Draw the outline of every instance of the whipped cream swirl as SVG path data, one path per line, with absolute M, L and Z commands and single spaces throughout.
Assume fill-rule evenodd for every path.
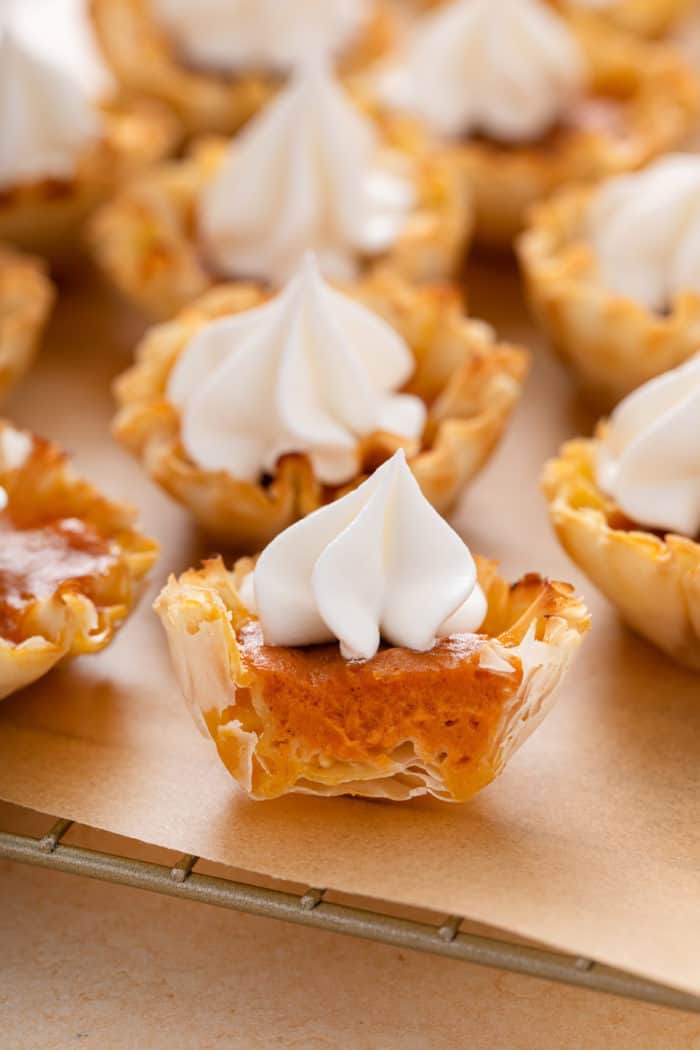
M 228 71 L 250 68 L 286 72 L 307 55 L 317 53 L 336 54 L 350 44 L 367 22 L 371 13 L 370 0 L 195 0 L 149 0 L 159 22 L 171 35 L 185 57 L 197 65 Z
M 670 307 L 677 293 L 685 291 L 700 293 L 700 157 L 689 154 L 676 154 L 660 159 L 641 172 L 608 179 L 596 192 L 589 208 L 588 227 L 600 277 L 606 287 L 655 311 Z
M 204 247 L 213 264 L 228 275 L 253 275 L 279 284 L 295 269 L 304 250 L 315 250 L 325 273 L 338 279 L 349 278 L 355 272 L 359 255 L 374 255 L 387 249 L 398 238 L 414 200 L 413 186 L 405 177 L 397 155 L 382 152 L 374 126 L 350 101 L 324 62 L 314 62 L 298 72 L 287 87 L 234 139 L 218 173 L 202 194 L 199 211 L 199 226 Z
M 617 406 L 603 432 L 598 455 L 597 478 L 601 489 L 613 497 L 625 514 L 640 525 L 673 532 L 693 538 L 700 535 L 700 353 L 683 365 L 648 382 L 628 396 Z
M 407 46 L 405 54 L 381 76 L 379 90 L 387 102 L 418 114 L 438 133 L 448 137 L 482 133 L 491 138 L 507 142 L 534 141 L 552 127 L 581 91 L 585 80 L 585 63 L 576 41 L 561 18 L 540 0 L 456 0 L 421 20 Z
M 476 566 L 467 545 L 427 501 L 406 462 L 401 449 L 358 488 L 289 527 L 269 544 L 242 585 L 241 596 L 248 608 L 258 613 L 267 645 L 301 646 L 338 641 L 344 658 L 370 660 L 377 652 L 381 641 L 422 652 L 432 649 L 438 637 L 478 631 L 486 614 L 486 599 L 477 581 Z
M 99 133 L 100 124 L 97 112 L 77 84 L 67 75 L 34 53 L 8 30 L 0 33 L 0 189 L 45 178 L 66 178 L 74 175 L 80 153 L 95 140 Z
M 264 472 L 273 472 L 280 456 L 294 451 L 308 454 L 317 478 L 325 484 L 339 485 L 356 476 L 360 468 L 358 443 L 363 436 L 383 429 L 409 441 L 419 438 L 427 415 L 424 403 L 415 396 L 395 393 L 410 377 L 414 369 L 413 355 L 394 329 L 376 314 L 326 284 L 310 254 L 285 290 L 265 306 L 211 322 L 192 339 L 170 375 L 167 396 L 181 411 L 181 439 L 190 459 L 206 470 L 222 470 L 241 480 L 257 481 Z

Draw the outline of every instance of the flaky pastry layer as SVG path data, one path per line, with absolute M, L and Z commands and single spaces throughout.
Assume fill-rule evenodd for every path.
M 536 317 L 556 349 L 571 368 L 584 393 L 601 409 L 612 407 L 628 393 L 648 380 L 681 364 L 695 353 L 700 345 L 700 295 L 690 292 L 679 295 L 667 314 L 653 313 L 642 305 L 609 290 L 601 280 L 593 249 L 586 232 L 586 218 L 595 189 L 575 188 L 563 192 L 534 209 L 529 226 L 518 242 L 518 252 L 529 300 Z
M 658 37 L 669 31 L 691 8 L 693 0 L 613 0 L 600 8 L 601 17 L 608 19 L 620 29 L 645 37 Z M 566 11 L 575 9 L 578 0 L 555 0 L 555 6 Z
M 215 287 L 173 320 L 151 329 L 137 350 L 136 364 L 117 380 L 115 391 L 119 407 L 113 430 L 120 441 L 142 461 L 148 473 L 175 498 L 187 506 L 207 532 L 228 547 L 248 552 L 260 549 L 288 525 L 357 484 L 403 445 L 410 465 L 428 499 L 443 513 L 448 512 L 493 451 L 519 398 L 529 362 L 525 350 L 496 342 L 494 333 L 486 324 L 465 318 L 457 292 L 441 287 L 413 287 L 390 271 L 375 271 L 343 290 L 384 318 L 401 334 L 416 359 L 416 371 L 406 389 L 428 403 L 428 419 L 421 442 L 408 442 L 389 433 L 377 432 L 364 438 L 360 445 L 361 475 L 342 489 L 324 487 L 314 475 L 308 456 L 294 453 L 281 458 L 269 485 L 237 480 L 227 473 L 202 470 L 189 459 L 181 444 L 179 413 L 166 397 L 169 373 L 197 330 L 214 318 L 258 306 L 268 294 L 260 286 L 240 283 Z
M 549 505 L 551 519 L 562 546 L 595 585 L 618 609 L 622 617 L 631 628 L 681 664 L 700 671 L 700 543 L 690 538 L 673 534 L 662 536 L 646 531 L 625 517 L 614 501 L 601 492 L 596 482 L 595 473 L 598 440 L 604 431 L 601 426 L 597 438 L 566 442 L 557 458 L 548 463 L 544 473 L 543 486 Z
M 22 637 L 7 637 L 0 631 L 0 699 L 38 679 L 64 657 L 97 651 L 107 645 L 137 599 L 141 584 L 157 556 L 158 544 L 141 534 L 134 526 L 135 513 L 131 508 L 105 499 L 90 484 L 75 473 L 62 450 L 54 445 L 0 420 L 0 487 L 7 496 L 7 510 L 17 530 L 41 528 L 59 520 L 75 519 L 97 533 L 104 542 L 111 562 L 109 573 L 102 579 L 91 581 L 90 596 L 73 580 L 59 584 L 51 594 L 37 598 L 23 594 L 24 605 L 20 621 Z M 0 589 L 0 606 L 6 597 Z
M 221 759 L 242 788 L 254 799 L 270 799 L 290 792 L 328 796 L 346 794 L 403 801 L 426 793 L 446 801 L 464 801 L 492 781 L 552 707 L 554 690 L 565 673 L 589 625 L 587 611 L 570 586 L 530 575 L 511 586 L 497 574 L 494 563 L 479 561 L 479 578 L 488 600 L 488 613 L 480 635 L 457 635 L 442 641 L 427 655 L 390 647 L 367 662 L 343 662 L 336 645 L 282 650 L 262 645 L 258 623 L 242 603 L 236 586 L 253 562 L 244 559 L 229 573 L 220 558 L 169 582 L 155 605 L 169 639 L 172 660 L 188 706 L 202 732 L 214 740 Z
M 7 246 L 0 245 L 0 400 L 4 397 L 10 389 L 29 367 L 33 359 L 55 299 L 55 289 L 47 275 L 45 266 L 40 259 L 22 254 Z
M 170 317 L 221 278 L 208 264 L 195 230 L 199 196 L 221 165 L 228 143 L 222 139 L 209 139 L 198 142 L 186 158 L 159 166 L 130 183 L 97 213 L 91 227 L 91 240 L 97 260 L 116 286 L 130 299 L 154 317 L 163 319 Z M 359 261 L 365 271 L 377 265 L 390 268 L 413 281 L 440 280 L 454 273 L 467 249 L 473 221 L 467 189 L 454 149 L 433 146 L 413 122 L 396 117 L 377 115 L 385 145 L 403 156 L 416 190 L 416 203 L 395 243 L 382 255 Z

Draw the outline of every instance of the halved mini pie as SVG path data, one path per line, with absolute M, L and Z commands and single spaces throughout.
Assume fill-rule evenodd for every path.
M 600 424 L 593 439 L 570 440 L 546 467 L 543 483 L 554 528 L 566 552 L 615 606 L 630 627 L 681 664 L 700 671 L 700 355 L 679 368 L 645 384 L 620 404 L 609 421 Z
M 38 679 L 63 658 L 104 649 L 134 604 L 142 582 L 157 556 L 157 544 L 136 531 L 132 509 L 107 500 L 73 471 L 64 453 L 55 445 L 0 420 L 0 699 Z
M 55 298 L 55 289 L 47 275 L 44 263 L 37 258 L 20 253 L 7 246 L 0 245 L 0 400 L 4 397 L 29 366 L 35 354 Z
M 124 90 L 131 95 L 144 95 L 164 101 L 175 110 L 189 133 L 214 132 L 231 134 L 270 99 L 292 67 L 320 49 L 328 53 L 341 73 L 355 73 L 381 56 L 396 36 L 396 17 L 387 0 L 284 0 L 246 0 L 225 5 L 215 0 L 201 0 L 196 5 L 187 0 L 90 0 L 92 17 L 104 55 Z
M 529 362 L 526 351 L 498 342 L 488 325 L 465 318 L 457 292 L 441 287 L 413 287 L 391 271 L 377 270 L 337 290 L 322 278 L 313 257 L 307 257 L 294 278 L 277 297 L 256 284 L 228 284 L 213 289 L 171 321 L 151 329 L 138 349 L 136 364 L 117 381 L 116 437 L 141 460 L 149 474 L 173 496 L 187 506 L 206 531 L 226 545 L 248 552 L 259 549 L 285 527 L 359 482 L 401 447 L 406 450 L 408 461 L 429 501 L 446 514 L 494 449 L 519 398 Z
M 464 257 L 471 227 L 471 208 L 459 165 L 450 149 L 437 148 L 416 124 L 371 108 L 362 110 L 338 84 L 326 64 L 313 62 L 297 73 L 286 89 L 233 140 L 215 139 L 200 141 L 184 159 L 161 165 L 123 188 L 97 215 L 92 230 L 93 245 L 100 264 L 126 296 L 159 318 L 171 315 L 209 287 L 226 278 L 254 278 L 278 287 L 296 267 L 305 250 L 317 252 L 325 273 L 342 280 L 382 264 L 416 281 L 442 279 L 453 274 Z
M 157 103 L 135 101 L 94 103 L 67 74 L 32 52 L 27 45 L 6 30 L 0 43 L 0 239 L 52 259 L 73 255 L 86 216 L 126 177 L 152 162 L 161 159 L 174 144 L 178 133 L 173 116 Z
M 518 251 L 530 302 L 537 319 L 589 398 L 607 408 L 644 382 L 684 362 L 695 353 L 700 343 L 700 158 L 689 153 L 664 157 L 639 173 L 613 178 L 593 187 L 569 189 L 534 209 L 528 229 L 519 240 Z
M 403 54 L 399 53 L 379 78 L 379 92 L 386 102 L 424 118 L 435 133 L 458 148 L 476 214 L 476 239 L 485 245 L 508 246 L 522 227 L 529 208 L 563 185 L 635 169 L 656 156 L 678 146 L 692 133 L 699 109 L 696 76 L 672 50 L 617 30 L 596 12 L 581 11 L 564 18 L 542 0 L 457 0 L 424 17 Z
M 445 801 L 465 801 L 493 780 L 550 709 L 554 692 L 590 624 L 586 609 L 568 584 L 550 582 L 532 573 L 511 586 L 497 574 L 495 563 L 472 558 L 461 538 L 429 507 L 399 452 L 358 489 L 281 533 L 256 561 L 241 560 L 228 572 L 220 558 L 169 582 L 155 605 L 167 633 L 176 673 L 190 710 L 203 733 L 212 738 L 227 769 L 250 798 L 264 800 L 292 792 L 328 796 L 346 794 L 403 801 L 426 793 Z

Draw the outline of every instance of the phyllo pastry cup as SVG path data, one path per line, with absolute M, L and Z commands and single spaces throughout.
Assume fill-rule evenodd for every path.
M 73 471 L 64 453 L 55 445 L 0 421 L 0 630 L 0 699 L 36 680 L 63 658 L 104 649 L 136 601 L 141 584 L 157 555 L 157 544 L 140 533 L 134 525 L 135 513 L 129 508 L 107 500 Z
M 290 792 L 328 796 L 346 794 L 403 801 L 426 793 L 444 801 L 464 801 L 491 782 L 549 711 L 554 692 L 589 626 L 587 611 L 570 586 L 529 575 L 511 586 L 499 576 L 493 563 L 477 559 L 479 577 L 489 608 L 480 633 L 444 637 L 427 654 L 396 647 L 382 647 L 373 659 L 363 662 L 342 660 L 337 644 L 294 649 L 264 645 L 258 620 L 246 609 L 237 588 L 252 562 L 239 561 L 230 573 L 217 558 L 169 582 L 155 605 L 166 630 L 176 673 L 196 723 L 214 741 L 222 761 L 244 791 L 253 799 L 271 799 Z
M 128 94 L 152 97 L 167 103 L 177 114 L 188 133 L 214 132 L 227 134 L 234 132 L 266 103 L 281 84 L 281 74 L 249 65 L 247 69 L 232 73 L 193 65 L 186 61 L 164 27 L 160 25 L 147 0 L 90 0 L 92 19 L 104 56 L 121 86 Z M 340 74 L 356 73 L 380 57 L 392 43 L 397 33 L 397 18 L 387 0 L 373 0 L 373 9 L 367 22 L 336 57 Z
M 613 500 L 602 492 L 596 481 L 597 446 L 605 434 L 605 424 L 601 424 L 596 438 L 570 441 L 563 446 L 559 456 L 547 465 L 543 480 L 543 488 L 549 503 L 550 516 L 560 542 L 569 555 L 605 596 L 616 606 L 625 622 L 636 632 L 684 666 L 700 671 L 700 543 L 686 536 L 646 531 L 624 514 Z
M 647 380 L 678 366 L 695 354 L 700 343 L 700 297 L 690 290 L 675 296 L 669 312 L 653 312 L 644 305 L 609 289 L 600 277 L 593 247 L 586 232 L 586 220 L 596 189 L 579 187 L 563 191 L 533 210 L 528 228 L 518 242 L 518 252 L 528 296 L 534 315 L 556 350 L 571 369 L 585 396 L 599 408 L 609 408 Z
M 42 261 L 34 257 L 24 255 L 0 244 L 0 400 L 4 397 L 10 389 L 29 367 L 33 359 L 55 299 L 55 291 Z
M 241 283 L 215 287 L 171 321 L 151 329 L 137 350 L 135 365 L 117 380 L 115 391 L 119 407 L 114 426 L 115 436 L 142 462 L 148 474 L 172 496 L 186 506 L 206 532 L 227 547 L 247 553 L 261 548 L 288 525 L 352 488 L 402 446 L 426 497 L 442 513 L 448 512 L 493 451 L 520 396 L 529 363 L 525 350 L 499 343 L 487 324 L 465 318 L 457 292 L 441 286 L 413 287 L 388 270 L 375 270 L 342 291 L 384 319 L 402 336 L 415 359 L 415 372 L 405 390 L 426 402 L 428 418 L 419 441 L 408 441 L 390 433 L 375 431 L 360 440 L 361 471 L 356 479 L 339 487 L 323 485 L 316 477 L 307 454 L 285 454 L 278 460 L 273 475 L 256 483 L 240 480 L 223 471 L 204 471 L 189 459 L 182 445 L 180 412 L 166 399 L 169 375 L 195 333 L 213 319 L 257 307 L 270 296 L 261 286 Z

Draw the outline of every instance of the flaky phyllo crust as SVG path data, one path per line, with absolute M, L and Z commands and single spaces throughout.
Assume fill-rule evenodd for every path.
M 64 657 L 98 651 L 106 646 L 138 597 L 140 586 L 157 555 L 157 544 L 144 536 L 134 527 L 135 512 L 130 508 L 107 500 L 73 470 L 64 452 L 55 445 L 0 421 L 0 484 L 7 497 L 7 511 L 18 529 L 37 529 L 59 519 L 76 519 L 93 527 L 106 542 L 113 563 L 106 577 L 92 579 L 89 597 L 74 580 L 59 584 L 47 598 L 28 600 L 22 615 L 22 637 L 7 638 L 0 631 L 0 699 L 35 681 Z
M 170 317 L 221 278 L 208 263 L 196 231 L 198 200 L 221 164 L 228 144 L 225 139 L 208 139 L 197 142 L 186 158 L 157 166 L 125 187 L 95 215 L 91 228 L 91 240 L 96 257 L 104 270 L 125 295 L 157 319 Z M 465 255 L 473 220 L 467 188 L 454 150 L 435 146 L 412 121 L 375 113 L 385 145 L 405 158 L 407 175 L 415 186 L 416 201 L 397 240 L 382 255 L 357 259 L 363 271 L 379 265 L 414 281 L 440 280 L 453 274 Z
M 168 104 L 178 115 L 188 133 L 210 132 L 233 133 L 266 102 L 279 87 L 280 78 L 264 70 L 251 70 L 232 75 L 195 68 L 183 61 L 175 44 L 158 24 L 147 0 L 90 0 L 92 19 L 104 54 L 119 83 L 128 94 L 156 98 Z M 395 16 L 386 0 L 375 0 L 373 16 L 338 59 L 340 73 L 350 74 L 363 68 L 381 56 L 394 40 L 397 28 Z
M 403 801 L 426 793 L 446 801 L 464 801 L 492 781 L 551 708 L 554 692 L 589 626 L 588 611 L 569 585 L 528 575 L 512 586 L 499 576 L 493 563 L 479 560 L 479 578 L 488 600 L 488 614 L 479 635 L 455 635 L 425 655 L 404 649 L 383 649 L 369 662 L 344 662 L 333 645 L 304 650 L 250 649 L 247 638 L 258 624 L 241 600 L 236 586 L 253 562 L 244 559 L 229 573 L 220 558 L 169 582 L 155 605 L 167 632 L 174 668 L 190 710 L 203 733 L 212 737 L 229 772 L 253 799 L 267 799 L 291 792 L 329 796 L 347 794 Z M 333 650 L 331 674 L 324 668 L 322 651 Z M 281 657 L 284 669 L 281 675 L 267 672 Z
M 84 149 L 78 158 L 75 174 L 67 179 L 47 178 L 0 189 L 0 239 L 56 261 L 73 256 L 80 243 L 80 234 L 85 220 L 95 207 L 106 199 L 123 180 L 167 155 L 175 144 L 180 133 L 175 118 L 160 104 L 141 100 L 109 103 L 101 107 L 102 129 L 100 137 Z
M 587 217 L 595 189 L 575 188 L 564 191 L 533 210 L 528 228 L 518 241 L 518 253 L 532 310 L 554 347 L 571 369 L 586 396 L 600 408 L 610 408 L 642 383 L 683 363 L 697 352 L 700 342 L 700 296 L 690 290 L 677 295 L 666 314 L 652 312 L 643 305 L 610 290 L 601 279 L 595 253 L 586 231 Z
M 7 246 L 0 245 L 0 400 L 4 396 L 30 365 L 39 343 L 46 322 L 54 303 L 55 291 L 42 261 L 34 257 L 24 255 Z
M 700 542 L 693 538 L 672 534 L 661 535 L 645 531 L 643 527 L 626 518 L 615 502 L 601 491 L 596 483 L 595 470 L 598 442 L 604 431 L 602 425 L 596 438 L 570 441 L 563 446 L 559 456 L 547 465 L 543 480 L 543 488 L 549 502 L 551 519 L 562 546 L 602 593 L 615 605 L 628 625 L 678 662 L 695 670 L 700 670 Z
M 207 532 L 228 547 L 247 553 L 258 549 L 293 522 L 356 485 L 401 447 L 426 496 L 441 513 L 448 512 L 493 451 L 519 398 L 527 370 L 528 356 L 524 350 L 496 342 L 493 331 L 486 324 L 465 318 L 456 292 L 443 287 L 413 287 L 389 271 L 376 271 L 343 290 L 387 320 L 401 334 L 415 358 L 416 370 L 406 389 L 426 400 L 429 416 L 420 441 L 409 441 L 383 431 L 363 437 L 359 445 L 362 473 L 341 489 L 321 485 L 306 454 L 287 454 L 278 461 L 273 477 L 264 484 L 239 480 L 227 473 L 202 470 L 188 457 L 182 445 L 179 411 L 166 398 L 169 373 L 197 330 L 215 318 L 260 305 L 269 293 L 253 284 L 231 284 L 212 289 L 173 320 L 151 329 L 137 350 L 136 363 L 116 381 L 116 395 L 119 407 L 114 426 L 116 437 L 142 461 L 148 473 L 175 498 L 187 506 Z
M 656 37 L 668 32 L 691 8 L 693 0 L 613 0 L 601 7 L 601 15 L 623 30 L 647 37 Z M 575 9 L 578 0 L 555 0 L 555 6 L 565 10 Z
M 598 126 L 567 127 L 566 114 L 562 126 L 536 143 L 504 146 L 482 137 L 465 140 L 461 152 L 472 194 L 476 217 L 476 238 L 483 243 L 498 246 L 509 245 L 523 226 L 530 207 L 564 185 L 636 169 L 661 154 L 681 145 L 694 129 L 698 111 L 698 85 L 694 75 L 673 50 L 617 30 L 595 14 L 580 13 L 568 19 L 585 53 L 590 72 L 589 99 L 595 106 L 608 100 L 616 106 L 616 114 L 609 127 L 604 121 Z

